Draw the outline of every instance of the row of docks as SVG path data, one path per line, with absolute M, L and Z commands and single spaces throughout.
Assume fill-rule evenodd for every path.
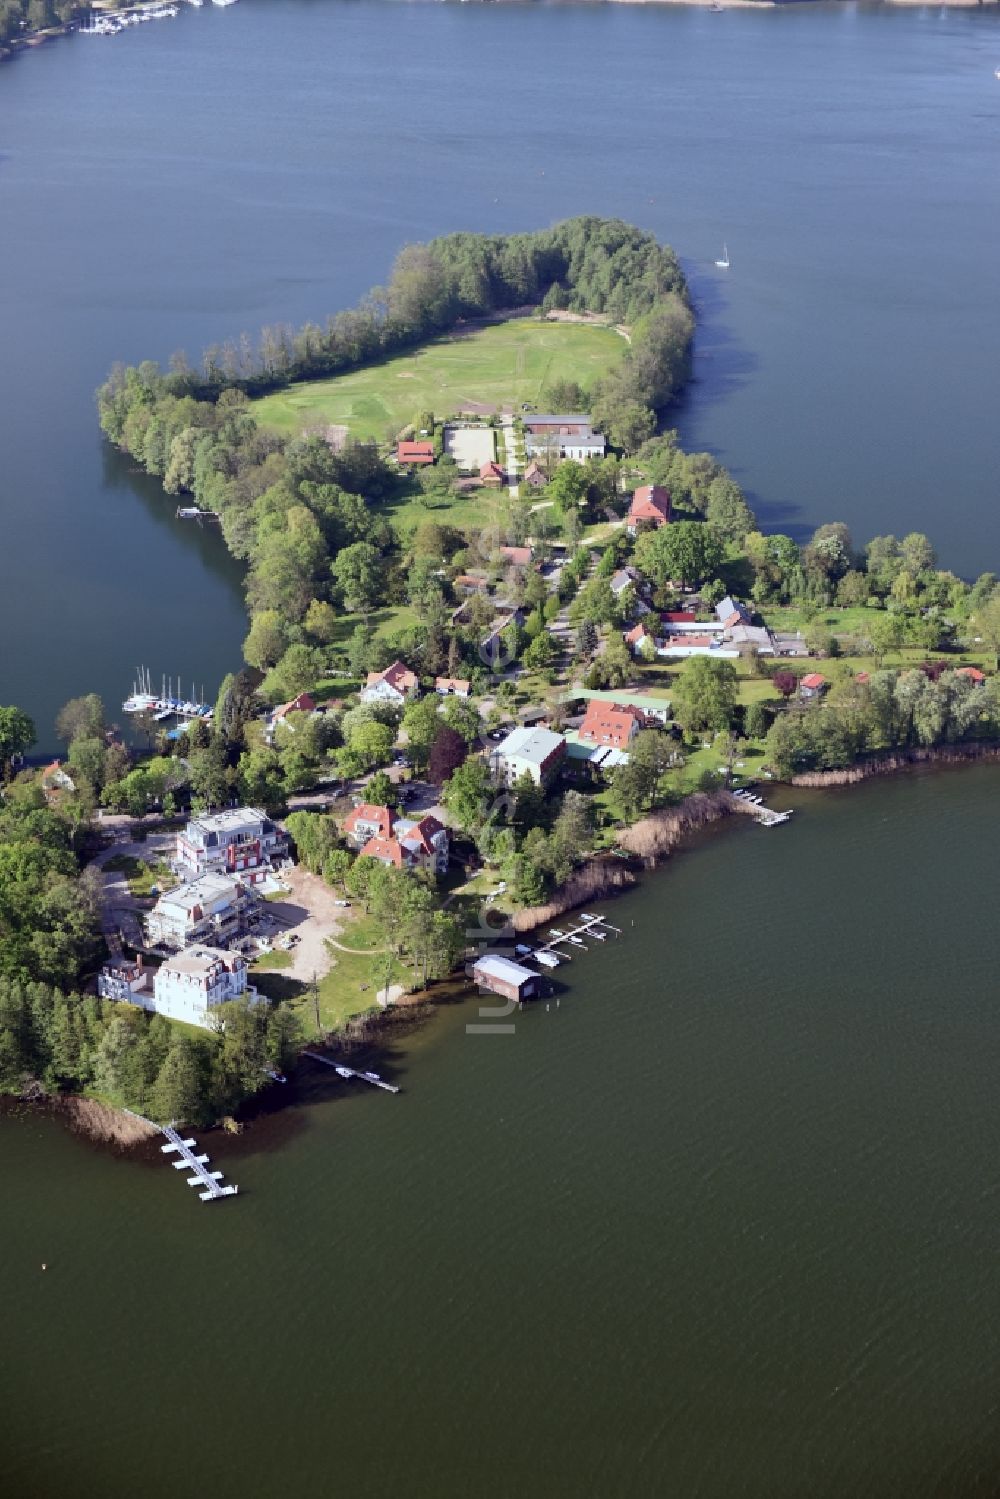
M 583 912 L 572 928 L 566 931 L 556 928 L 551 928 L 544 943 L 535 947 L 525 944 L 518 944 L 514 949 L 518 957 L 531 959 L 544 968 L 553 968 L 586 950 L 589 941 L 604 942 L 612 933 L 616 938 L 621 936 L 621 930 L 600 916 Z
M 765 827 L 772 827 L 787 822 L 791 817 L 794 809 L 779 812 L 766 806 L 761 796 L 755 793 L 749 788 L 731 789 L 731 795 L 749 809 L 760 824 Z
M 238 1195 L 237 1185 L 223 1185 L 223 1172 L 209 1170 L 209 1157 L 205 1153 L 195 1154 L 196 1143 L 193 1138 L 184 1139 L 173 1126 L 165 1126 L 162 1131 L 169 1143 L 160 1149 L 165 1154 L 178 1153 L 180 1158 L 170 1162 L 177 1170 L 189 1170 L 193 1173 L 188 1179 L 188 1185 L 201 1188 L 198 1194 L 200 1201 L 209 1201 L 224 1197 Z

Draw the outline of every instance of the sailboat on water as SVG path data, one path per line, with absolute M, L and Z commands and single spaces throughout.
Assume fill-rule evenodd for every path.
M 715 264 L 717 268 L 730 269 L 730 262 L 728 250 L 728 246 L 724 242 L 723 254 L 721 258 L 716 259 Z

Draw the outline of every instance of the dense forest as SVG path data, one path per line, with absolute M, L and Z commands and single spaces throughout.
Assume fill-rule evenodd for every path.
M 164 1018 L 131 1006 L 65 992 L 41 982 L 26 982 L 0 977 L 0 1092 L 20 1095 L 94 1092 L 111 1103 L 131 1108 L 159 1121 L 181 1120 L 193 1124 L 208 1123 L 228 1114 L 267 1084 L 269 1071 L 291 1065 L 300 1037 L 299 1022 L 287 1006 L 254 1005 L 236 1000 L 227 1004 L 219 1032 L 195 1037 L 183 1033 Z
M 211 399 L 229 387 L 257 395 L 292 381 L 331 376 L 419 344 L 465 320 L 492 316 L 527 306 L 603 314 L 634 329 L 632 344 L 660 346 L 665 321 L 676 331 L 677 348 L 670 350 L 667 373 L 658 372 L 648 388 L 659 397 L 645 404 L 662 405 L 680 380 L 692 328 L 686 282 L 674 252 L 640 230 L 621 221 L 582 216 L 538 232 L 495 237 L 463 233 L 405 247 L 396 258 L 387 287 L 374 286 L 356 307 L 329 316 L 324 324 L 308 323 L 298 329 L 282 324 L 265 327 L 254 340 L 246 334 L 206 350 L 197 370 L 182 352 L 172 356 L 169 393 Z

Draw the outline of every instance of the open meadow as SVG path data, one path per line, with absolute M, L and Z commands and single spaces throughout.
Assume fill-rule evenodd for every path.
M 538 404 L 547 385 L 556 380 L 573 380 L 588 389 L 620 359 L 627 346 L 622 336 L 602 326 L 519 319 L 449 335 L 395 358 L 328 379 L 298 383 L 255 401 L 255 415 L 260 424 L 288 434 L 308 427 L 345 426 L 355 438 L 389 439 L 424 410 L 443 415 L 468 407 Z

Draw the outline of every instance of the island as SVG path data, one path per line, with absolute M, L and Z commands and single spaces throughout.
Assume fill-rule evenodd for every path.
M 155 1120 L 238 1126 L 251 1098 L 280 1088 L 304 1045 L 357 1043 L 407 1019 L 416 1001 L 470 982 L 513 1007 L 559 986 L 560 939 L 527 935 L 626 886 L 706 823 L 737 814 L 776 827 L 788 811 L 764 800 L 782 784 L 842 782 L 928 760 L 996 756 L 1000 742 L 1000 587 L 992 573 L 970 582 L 940 568 L 926 535 L 878 536 L 862 547 L 835 521 L 802 538 L 763 532 L 739 484 L 709 453 L 685 453 L 666 421 L 688 371 L 695 322 L 677 256 L 634 226 L 590 216 L 521 236 L 454 235 L 401 251 L 386 286 L 323 323 L 208 349 L 202 361 L 116 368 L 97 395 L 104 435 L 159 479 L 182 524 L 209 522 L 248 571 L 245 658 L 207 703 L 145 673 L 118 713 L 90 694 L 67 702 L 57 722 L 66 755 L 44 768 L 22 768 L 35 728 L 16 706 L 0 708 L 0 1093 L 90 1101 Z

